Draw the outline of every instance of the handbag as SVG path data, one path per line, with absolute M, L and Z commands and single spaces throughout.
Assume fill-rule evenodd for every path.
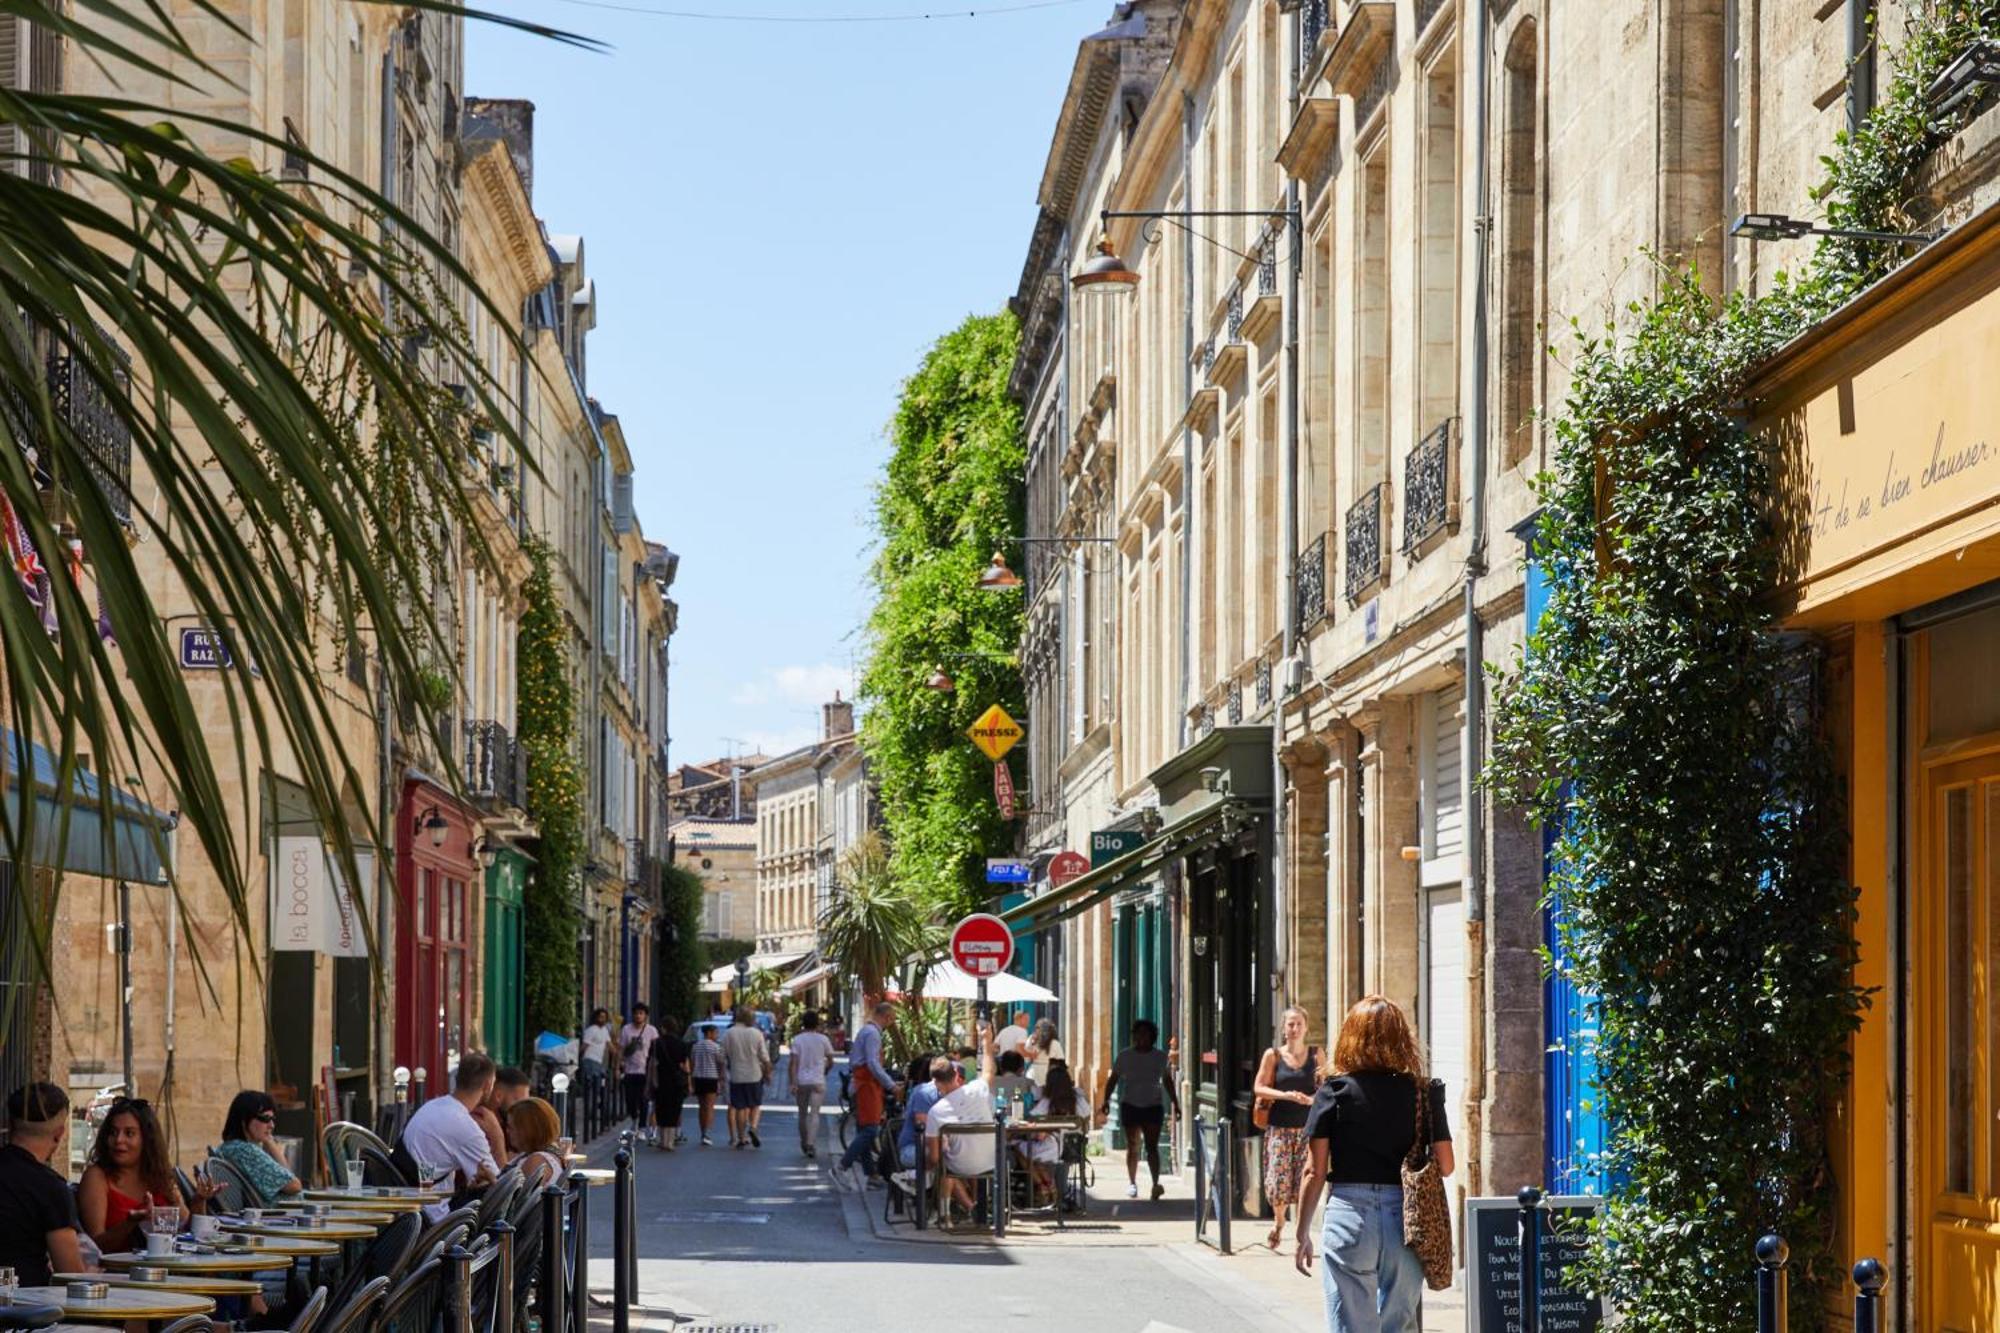
M 1403 1232 L 1405 1245 L 1419 1258 L 1427 1288 L 1442 1291 L 1451 1285 L 1453 1252 L 1450 1217 L 1444 1182 L 1431 1149 L 1428 1120 L 1429 1087 L 1423 1078 L 1412 1079 L 1416 1102 L 1416 1137 L 1399 1170 L 1403 1194 Z

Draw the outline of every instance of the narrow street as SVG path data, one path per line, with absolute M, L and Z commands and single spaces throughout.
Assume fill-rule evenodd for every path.
M 1195 1245 L 1185 1188 L 1158 1204 L 1109 1203 L 1115 1184 L 1101 1168 L 1091 1216 L 1064 1237 L 1037 1226 L 999 1246 L 987 1238 L 944 1239 L 898 1227 L 899 1239 L 879 1236 L 883 1194 L 844 1195 L 832 1185 L 827 1169 L 838 1152 L 832 1114 L 824 1120 L 818 1160 L 800 1156 L 790 1105 L 769 1105 L 759 1150 L 730 1150 L 717 1111 L 716 1147 L 702 1149 L 696 1140 L 671 1155 L 643 1145 L 636 1149 L 639 1273 L 634 1329 L 773 1329 L 788 1333 L 880 1333 L 946 1318 L 979 1324 L 1138 1333 L 1231 1329 L 1279 1333 L 1317 1329 L 1317 1285 L 1288 1273 L 1297 1288 L 1290 1301 L 1229 1270 L 1246 1264 L 1268 1272 L 1276 1262 L 1264 1251 L 1224 1260 Z M 592 1199 L 593 1289 L 605 1296 L 611 1289 L 612 1192 L 600 1188 Z M 693 1102 L 683 1125 L 694 1136 Z M 785 1086 L 782 1064 L 771 1086 Z

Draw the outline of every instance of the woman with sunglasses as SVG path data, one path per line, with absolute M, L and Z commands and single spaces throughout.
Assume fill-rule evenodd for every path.
M 76 1194 L 81 1224 L 102 1252 L 124 1251 L 143 1247 L 143 1224 L 152 1209 L 172 1209 L 184 1225 L 190 1206 L 205 1206 L 211 1190 L 192 1201 L 183 1198 L 170 1164 L 163 1134 L 148 1102 L 124 1097 L 113 1103 L 98 1131 Z
M 226 1118 L 221 1145 L 213 1153 L 233 1167 L 248 1181 L 258 1198 L 242 1200 L 245 1206 L 267 1206 L 281 1196 L 298 1193 L 303 1188 L 285 1160 L 275 1138 L 276 1104 L 267 1092 L 245 1089 L 233 1099 Z

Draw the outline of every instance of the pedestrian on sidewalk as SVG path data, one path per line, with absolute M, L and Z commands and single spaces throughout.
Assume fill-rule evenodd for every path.
M 625 1111 L 635 1137 L 644 1135 L 649 1108 L 646 1102 L 648 1068 L 653 1046 L 660 1034 L 650 1021 L 648 1005 L 639 1002 L 632 1007 L 632 1019 L 622 1026 L 618 1035 Z
M 601 1007 L 594 1010 L 581 1035 L 579 1068 L 585 1102 L 598 1120 L 607 1116 L 605 1101 L 607 1078 L 614 1038 L 608 1010 Z
M 1264 1053 L 1254 1080 L 1254 1095 L 1268 1105 L 1268 1121 L 1264 1130 L 1265 1194 L 1274 1211 L 1274 1223 L 1266 1240 L 1274 1253 L 1280 1252 L 1288 1210 L 1298 1198 L 1308 1158 L 1305 1128 L 1307 1115 L 1319 1082 L 1320 1051 L 1305 1044 L 1309 1018 L 1305 1010 L 1295 1006 L 1283 1011 L 1278 1042 Z
M 763 1086 L 772 1069 L 768 1046 L 748 1006 L 736 1008 L 733 1024 L 721 1042 L 729 1088 L 728 1117 L 732 1148 L 762 1147 L 758 1131 L 763 1098 Z
M 1348 1010 L 1335 1044 L 1329 1071 L 1316 1094 L 1305 1125 L 1311 1157 L 1299 1205 L 1295 1267 L 1310 1276 L 1314 1250 L 1309 1228 L 1323 1188 L 1327 1204 L 1322 1231 L 1322 1283 L 1329 1333 L 1418 1333 L 1424 1276 L 1420 1259 L 1404 1242 L 1401 1169 L 1417 1138 L 1419 1091 L 1429 1100 L 1425 1111 L 1433 1160 L 1441 1174 L 1449 1177 L 1455 1166 L 1442 1081 L 1426 1078 L 1421 1053 L 1401 1009 L 1382 995 L 1368 995 Z
M 856 1129 L 836 1170 L 843 1174 L 853 1171 L 859 1162 L 872 1161 L 872 1150 L 885 1117 L 887 1097 L 900 1085 L 883 1065 L 884 1028 L 893 1018 L 895 1006 L 885 998 L 874 1003 L 869 1020 L 854 1037 L 849 1050 Z
M 1158 1048 L 1158 1027 L 1153 1021 L 1141 1018 L 1131 1025 L 1131 1045 L 1118 1053 L 1107 1083 L 1100 1111 L 1107 1116 L 1116 1091 L 1120 1108 L 1120 1123 L 1127 1140 L 1128 1199 L 1138 1198 L 1137 1169 L 1143 1140 L 1144 1157 L 1151 1177 L 1151 1198 L 1158 1201 L 1166 1192 L 1160 1180 L 1159 1140 L 1168 1109 L 1178 1121 L 1180 1111 L 1166 1053 Z
M 1037 1020 L 1028 1040 L 1020 1049 L 1029 1064 L 1028 1075 L 1037 1088 L 1043 1088 L 1048 1082 L 1050 1066 L 1054 1062 L 1066 1062 L 1066 1053 L 1057 1036 L 1054 1022 L 1047 1017 Z
M 808 1009 L 802 1016 L 800 1032 L 793 1037 L 791 1044 L 788 1076 L 793 1099 L 797 1108 L 800 1145 L 803 1155 L 808 1158 L 815 1157 L 826 1090 L 826 1082 L 833 1058 L 832 1044 L 820 1031 L 820 1017 L 817 1011 Z
M 705 1023 L 697 1031 L 697 1038 L 690 1051 L 689 1064 L 693 1091 L 698 1103 L 698 1124 L 701 1146 L 712 1146 L 711 1129 L 713 1113 L 724 1071 L 724 1059 L 721 1047 L 714 1039 L 714 1027 Z
M 684 1140 L 680 1127 L 688 1087 L 689 1045 L 682 1039 L 679 1022 L 668 1015 L 661 1020 L 661 1036 L 654 1046 L 650 1081 L 653 1093 L 654 1115 L 658 1146 L 664 1151 L 674 1151 Z

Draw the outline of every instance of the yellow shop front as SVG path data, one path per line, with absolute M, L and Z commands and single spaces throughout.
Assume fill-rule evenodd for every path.
M 1751 393 L 1758 422 L 1779 448 L 1790 624 L 1824 643 L 1822 717 L 1845 788 L 1850 873 L 1857 888 L 1857 981 L 1871 992 L 1833 1142 L 1841 1254 L 1889 1264 L 1895 1327 L 1938 1333 L 2000 1333 L 2000 212 L 1989 209 L 1949 233 L 1764 366 Z

